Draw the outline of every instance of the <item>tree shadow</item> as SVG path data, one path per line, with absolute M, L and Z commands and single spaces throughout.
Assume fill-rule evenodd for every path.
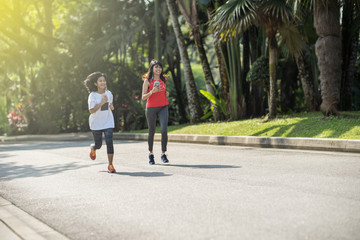
M 0 179 L 3 181 L 8 181 L 19 178 L 28 178 L 30 177 L 35 178 L 58 174 L 62 172 L 78 169 L 85 168 L 89 165 L 82 165 L 74 163 L 60 164 L 37 167 L 28 164 L 28 165 L 17 166 L 16 163 L 10 162 L 8 163 L 0 163 Z M 102 163 L 97 163 L 100 164 Z
M 273 130 L 276 129 L 278 130 L 268 136 L 269 137 L 308 137 L 310 138 L 315 137 L 325 132 L 330 132 L 325 138 L 338 138 L 355 127 L 359 126 L 360 122 L 359 117 L 325 117 L 307 118 L 293 124 L 281 125 L 283 124 L 273 125 L 251 135 L 254 136 L 264 136 L 264 134 Z M 305 130 L 310 129 L 307 131 Z
M 251 136 L 255 136 L 272 137 L 279 137 L 281 136 L 292 127 L 296 124 L 292 124 L 290 125 L 285 125 L 287 126 L 279 125 L 274 125 L 272 126 L 255 133 Z M 278 129 L 275 133 L 270 136 L 265 136 L 262 134 L 264 134 L 274 129 Z

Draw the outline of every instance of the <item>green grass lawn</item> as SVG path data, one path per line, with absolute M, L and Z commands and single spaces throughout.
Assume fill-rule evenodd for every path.
M 360 111 L 355 112 L 342 112 L 342 116 L 338 117 L 330 117 L 324 118 L 320 112 L 293 114 L 295 115 L 280 115 L 275 119 L 268 121 L 262 118 L 257 118 L 230 122 L 210 123 L 204 123 L 192 125 L 183 125 L 169 126 L 168 129 L 169 134 L 190 134 L 213 135 L 244 136 L 257 136 L 280 137 L 298 137 L 321 138 L 357 139 L 360 139 Z M 132 132 L 136 133 L 146 133 L 147 129 Z M 161 129 L 157 128 L 157 133 L 159 133 Z

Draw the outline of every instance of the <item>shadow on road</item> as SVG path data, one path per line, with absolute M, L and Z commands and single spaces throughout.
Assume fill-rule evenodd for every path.
M 87 165 L 79 165 L 75 163 L 71 163 L 59 165 L 55 165 L 39 167 L 35 167 L 32 165 L 26 165 L 18 166 L 14 163 L 10 162 L 11 163 L 0 163 L 0 179 L 3 181 L 8 181 L 19 178 L 25 178 L 32 177 L 34 178 L 52 175 L 61 173 L 61 172 L 78 169 L 88 167 Z
M 112 173 L 118 175 L 123 175 L 135 177 L 164 177 L 173 175 L 171 174 L 166 174 L 162 172 L 115 172 L 117 173 Z
M 241 168 L 241 166 L 222 165 L 186 165 L 170 164 L 165 164 L 161 166 L 183 167 L 186 168 L 196 168 L 205 169 L 222 168 Z
M 37 141 L 31 142 L 29 141 L 25 142 L 21 142 L 13 143 L 15 142 L 7 143 L 0 143 L 0 152 L 20 151 L 35 150 L 44 150 L 53 149 L 64 148 L 81 147 L 88 148 L 90 144 L 94 142 L 90 140 L 88 141 L 80 140 L 82 141 L 65 141 L 61 142 L 51 141 L 45 142 L 47 141 Z M 130 144 L 136 141 L 118 140 L 114 140 L 114 144 Z M 103 145 L 105 145 L 105 141 L 103 138 Z

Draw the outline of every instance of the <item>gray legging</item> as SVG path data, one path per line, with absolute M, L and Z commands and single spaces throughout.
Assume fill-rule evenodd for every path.
M 168 106 L 166 105 L 167 106 L 158 107 L 154 107 L 146 108 L 146 116 L 149 130 L 148 135 L 148 143 L 149 151 L 153 152 L 154 133 L 155 135 L 156 125 L 156 120 L 158 115 L 160 123 L 161 129 L 161 142 L 162 150 L 164 153 L 167 149 L 168 135 L 167 136 L 168 115 Z

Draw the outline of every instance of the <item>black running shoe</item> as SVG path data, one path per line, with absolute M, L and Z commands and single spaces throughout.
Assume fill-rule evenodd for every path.
M 150 165 L 154 165 L 155 163 L 154 159 L 154 155 L 153 154 L 149 154 L 149 163 Z
M 164 154 L 161 156 L 161 160 L 164 162 L 162 163 L 168 163 L 169 161 L 167 158 L 166 154 Z

